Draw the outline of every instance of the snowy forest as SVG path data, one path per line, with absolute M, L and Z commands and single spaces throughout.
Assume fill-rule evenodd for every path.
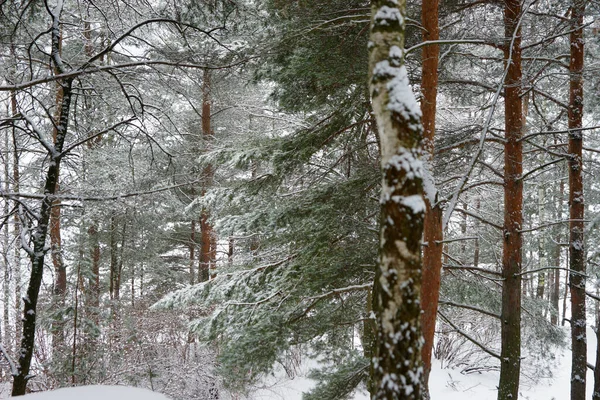
M 445 400 L 463 399 L 600 400 L 600 186 L 600 138 L 600 1 L 589 0 L 0 0 L 0 399 L 74 386 L 119 385 L 148 389 L 174 400 L 300 399 Z M 295 387 L 293 394 L 273 389 L 282 380 Z

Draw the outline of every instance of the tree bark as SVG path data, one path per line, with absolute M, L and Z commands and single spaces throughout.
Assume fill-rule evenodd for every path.
M 32 236 L 33 250 L 30 254 L 31 264 L 31 272 L 26 297 L 24 298 L 23 329 L 18 369 L 18 373 L 14 378 L 12 392 L 12 396 L 19 396 L 25 394 L 27 382 L 30 377 L 29 373 L 35 340 L 36 316 L 37 301 L 42 280 L 45 254 L 46 235 L 48 234 L 50 216 L 58 179 L 58 175 L 61 159 L 61 153 L 67 131 L 71 100 L 71 79 L 66 79 L 61 81 L 63 93 L 59 123 L 57 127 L 57 135 L 53 152 L 48 154 L 50 161 L 44 187 L 44 197 L 41 204 L 37 225 Z M 61 35 L 57 32 L 53 32 L 53 36 Z
M 559 301 L 560 299 L 560 279 L 561 275 L 559 269 L 554 271 L 554 281 L 551 296 L 551 304 L 554 312 L 551 315 L 551 323 L 555 325 L 559 325 L 560 317 Z M 553 267 L 561 267 L 561 245 L 560 245 L 562 236 L 560 232 L 560 226 L 557 226 L 553 247 Z M 562 220 L 562 206 L 564 195 L 564 181 L 561 179 L 559 187 L 559 195 L 555 202 L 555 217 L 556 221 Z
M 545 223 L 545 191 L 543 183 L 541 183 L 538 189 L 538 219 L 540 224 Z M 539 268 L 547 268 L 548 265 L 546 251 L 546 244 L 545 235 L 541 234 L 539 237 L 538 250 Z M 538 281 L 536 291 L 536 298 L 543 299 L 544 297 L 546 282 L 546 275 L 545 271 L 541 271 L 538 275 Z
M 2 302 L 3 314 L 3 320 L 2 329 L 0 329 L 0 337 L 3 341 L 5 347 L 9 348 L 10 338 L 10 320 L 9 316 L 10 312 L 10 302 L 7 300 L 10 299 L 10 263 L 9 259 L 10 245 L 10 229 L 8 223 L 10 210 L 9 199 L 5 198 L 3 201 L 3 216 L 7 216 L 0 223 L 3 227 L 2 232 L 2 255 L 4 275 L 3 290 L 4 297 Z M 3 189 L 6 193 L 10 192 L 10 155 L 9 135 L 8 131 L 4 137 L 4 144 L 5 154 L 3 157 L 3 163 L 2 167 L 3 171 L 4 185 Z
M 201 231 L 198 279 L 198 282 L 203 282 L 209 280 L 211 272 L 211 267 L 214 262 L 213 255 L 216 254 L 216 242 L 214 238 L 214 231 L 211 225 L 208 221 L 209 217 L 209 211 L 203 206 L 200 219 Z M 211 93 L 210 70 L 204 69 L 203 79 L 202 132 L 205 144 L 205 149 L 208 150 L 208 144 L 212 138 L 211 121 Z M 203 170 L 203 184 L 201 196 L 204 196 L 208 187 L 212 184 L 213 174 L 214 176 L 212 165 L 207 165 Z
M 196 242 L 196 221 L 192 219 L 190 228 L 191 230 L 190 236 L 189 253 L 189 280 L 191 286 L 195 283 L 195 276 L 194 269 Z
M 117 237 L 118 223 L 116 219 L 115 213 L 116 212 L 112 211 L 110 221 L 110 267 L 109 288 L 110 298 L 115 300 L 115 290 L 117 277 L 118 261 L 118 246 Z
M 518 23 L 521 16 L 521 0 L 505 0 L 504 16 L 505 32 L 504 56 L 507 69 L 504 85 L 505 97 L 505 136 L 506 142 L 504 152 L 504 216 L 502 273 L 504 279 L 502 287 L 501 336 L 501 366 L 498 395 L 498 400 L 514 400 L 518 398 L 520 371 L 521 345 L 521 295 L 522 237 L 521 231 L 523 224 L 522 204 L 523 200 L 522 171 L 522 131 L 523 125 L 521 91 L 522 82 L 521 61 L 521 31 Z
M 592 400 L 600 400 L 600 345 L 598 345 L 600 342 L 600 304 L 596 304 L 596 325 L 595 329 L 596 349 L 596 355 L 594 373 L 594 387 L 592 396 Z
M 570 91 L 568 116 L 569 138 L 569 197 L 570 215 L 569 232 L 570 276 L 569 284 L 571 293 L 571 336 L 572 358 L 571 383 L 571 400 L 585 400 L 586 377 L 587 367 L 586 325 L 585 264 L 584 237 L 584 201 L 582 173 L 582 134 L 583 100 L 583 71 L 584 59 L 583 18 L 585 6 L 585 0 L 573 0 L 571 11 L 570 58 L 569 70 L 570 74 Z
M 371 4 L 372 13 L 369 52 L 369 80 L 373 111 L 377 124 L 380 143 L 382 179 L 380 230 L 380 257 L 374 281 L 374 306 L 377 322 L 376 346 L 371 369 L 372 399 L 421 399 L 423 394 L 423 373 L 421 353 L 420 305 L 421 267 L 421 237 L 423 230 L 423 216 L 426 208 L 422 195 L 423 191 L 421 153 L 422 127 L 420 122 L 421 112 L 410 87 L 406 69 L 404 65 L 405 1 L 373 0 Z
M 424 390 L 428 392 L 428 381 L 431 368 L 431 361 L 438 307 L 441 278 L 443 245 L 442 208 L 437 202 L 437 191 L 433 190 L 424 197 L 426 208 L 424 219 L 424 233 L 423 240 L 426 244 L 423 249 L 423 270 L 421 292 L 421 303 L 423 312 L 421 316 L 421 321 L 424 340 L 422 351 L 422 357 L 424 368 Z M 429 171 L 430 187 L 435 188 L 432 175 L 435 150 L 434 142 L 435 138 L 438 76 L 439 52 L 439 45 L 423 46 L 422 57 L 422 76 L 421 85 L 422 97 L 421 104 L 424 145 Z M 438 0 L 423 0 L 422 7 L 423 41 L 433 41 L 439 39 L 438 9 Z
M 15 207 L 20 211 L 14 215 L 14 241 L 18 245 L 14 246 L 13 263 L 13 271 L 15 290 L 14 296 L 15 322 L 14 341 L 6 342 L 14 345 L 14 353 L 19 354 L 19 343 L 21 339 L 22 329 L 22 319 L 17 317 L 21 312 L 21 254 L 21 230 L 20 205 L 15 202 Z M 19 193 L 20 189 L 20 158 L 19 141 L 15 127 L 13 124 L 12 131 L 13 171 L 13 177 L 12 188 L 14 193 Z M 13 116 L 18 113 L 16 92 L 11 90 L 11 109 Z M 15 58 L 15 51 L 14 46 L 11 46 L 11 55 Z
M 91 246 L 91 252 L 90 256 L 91 260 L 91 275 L 88 281 L 88 287 L 86 295 L 88 312 L 91 320 L 98 326 L 99 321 L 98 314 L 100 290 L 99 281 L 100 248 L 100 246 L 96 224 L 92 224 L 88 229 L 88 233 Z
M 119 259 L 117 267 L 115 280 L 114 287 L 114 299 L 118 301 L 120 300 L 120 293 L 122 277 L 123 266 L 124 260 L 124 253 L 126 241 L 126 235 L 127 219 L 125 214 L 125 220 L 124 218 L 121 234 L 121 245 L 119 251 Z
M 55 275 L 54 290 L 54 303 L 56 308 L 63 308 L 65 303 L 66 288 L 67 284 L 66 268 L 64 264 L 62 256 L 61 223 L 61 201 L 57 197 L 52 204 L 50 219 L 50 230 L 51 256 L 54 268 Z M 64 325 L 61 315 L 60 320 L 52 322 L 52 341 L 53 351 L 59 352 L 64 343 Z M 57 126 L 60 119 L 60 114 L 63 95 L 63 89 L 59 82 L 56 85 L 56 111 L 54 116 L 55 126 L 53 130 L 53 142 L 56 143 L 57 137 Z M 62 50 L 62 35 L 58 42 L 59 50 L 59 54 Z M 59 68 L 54 68 L 54 74 L 60 74 Z M 57 180 L 56 189 L 57 193 L 59 190 L 59 182 Z M 61 171 L 57 171 L 58 177 Z

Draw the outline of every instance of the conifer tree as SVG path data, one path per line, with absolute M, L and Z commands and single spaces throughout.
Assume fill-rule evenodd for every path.
M 522 9 L 520 0 L 506 0 L 504 6 L 504 23 L 505 39 L 503 47 L 506 69 L 504 81 L 505 105 L 504 185 L 504 216 L 502 273 L 501 350 L 501 367 L 498 394 L 498 400 L 518 399 L 521 356 L 521 302 L 522 234 L 523 220 L 522 141 L 521 143 L 523 121 L 522 111 L 521 31 L 520 22 Z
M 569 227 L 569 285 L 571 297 L 571 339 L 572 355 L 571 378 L 571 400 L 585 400 L 586 390 L 587 356 L 586 331 L 586 297 L 585 286 L 586 282 L 585 273 L 586 273 L 584 243 L 584 214 L 585 206 L 583 188 L 583 160 L 582 155 L 583 139 L 581 130 L 583 119 L 583 77 L 584 57 L 583 22 L 586 0 L 573 0 L 571 10 L 571 18 L 569 79 L 569 98 L 568 121 L 569 134 L 568 147 L 569 185 L 569 214 L 570 218 Z

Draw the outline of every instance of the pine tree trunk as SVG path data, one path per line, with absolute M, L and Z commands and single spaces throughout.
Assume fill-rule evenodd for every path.
M 54 290 L 54 301 L 55 307 L 63 309 L 65 303 L 66 287 L 67 283 L 66 268 L 63 261 L 62 255 L 61 224 L 61 202 L 58 198 L 53 201 L 50 218 L 50 230 L 51 256 L 54 268 L 55 275 Z M 52 326 L 52 342 L 53 350 L 57 355 L 64 343 L 64 325 L 61 316 L 59 321 L 53 321 Z M 57 83 L 56 102 L 56 111 L 54 119 L 57 125 L 60 118 L 60 114 L 63 92 L 61 85 Z M 53 132 L 53 141 L 56 142 L 58 132 L 55 125 Z M 61 51 L 62 45 L 62 35 L 59 41 L 59 52 Z M 59 188 L 59 182 L 56 183 L 56 191 L 58 194 Z M 60 72 L 55 67 L 55 75 Z M 61 174 L 57 171 L 57 177 Z
M 124 218 L 123 225 L 121 233 L 121 244 L 119 252 L 119 260 L 116 273 L 114 288 L 115 293 L 114 297 L 118 302 L 120 299 L 120 292 L 121 286 L 122 274 L 124 259 L 124 255 L 126 240 L 126 236 L 127 218 Z
M 560 299 L 560 282 L 561 274 L 559 269 L 554 270 L 554 282 L 551 297 L 551 304 L 554 311 L 551 315 L 551 323 L 555 325 L 559 325 L 560 317 L 559 301 Z M 560 232 L 560 226 L 557 226 L 553 247 L 553 267 L 561 267 L 561 244 L 562 236 Z M 564 181 L 561 179 L 559 187 L 559 195 L 555 202 L 556 209 L 555 212 L 555 217 L 556 221 L 562 220 L 562 206 L 564 195 Z
M 230 236 L 228 240 L 228 265 L 231 266 L 233 265 L 234 251 L 234 240 L 233 236 Z
M 189 282 L 192 286 L 195 282 L 195 275 L 194 270 L 195 266 L 194 264 L 195 260 L 196 238 L 196 221 L 192 219 L 190 228 L 191 230 L 190 236 L 189 253 Z
M 421 303 L 423 312 L 421 316 L 421 321 L 424 340 L 422 351 L 422 356 L 424 367 L 424 391 L 428 391 L 428 381 L 431 368 L 431 362 L 438 305 L 441 277 L 443 244 L 442 209 L 437 202 L 437 192 L 433 191 L 424 197 L 426 208 L 424 220 L 424 233 L 423 240 L 426 244 L 423 249 L 423 269 L 421 293 Z M 431 181 L 429 186 L 433 187 L 433 162 L 435 151 L 434 143 L 436 126 L 435 121 L 437 101 L 439 50 L 439 45 L 428 45 L 423 48 L 422 55 L 422 79 L 421 83 L 422 97 L 421 104 L 424 144 Z M 438 0 L 423 0 L 422 7 L 423 41 L 433 41 L 439 39 L 438 13 Z
M 426 207 L 422 197 L 423 192 L 421 154 L 422 127 L 420 122 L 421 112 L 410 87 L 404 61 L 405 1 L 373 0 L 372 5 L 372 14 L 369 50 L 369 80 L 373 111 L 377 122 L 380 144 L 382 175 L 380 257 L 374 283 L 374 308 L 377 319 L 377 338 L 371 373 L 372 389 L 372 399 L 420 399 L 423 395 L 423 374 L 421 350 L 420 308 L 421 264 L 421 237 L 423 230 L 423 218 Z
M 89 227 L 88 232 L 91 248 L 91 252 L 90 256 L 91 262 L 91 275 L 88 281 L 88 287 L 86 295 L 88 312 L 91 319 L 95 325 L 99 325 L 99 320 L 98 316 L 100 288 L 99 284 L 100 256 L 100 245 L 98 236 L 98 232 L 96 224 L 93 224 Z
M 546 202 L 544 185 L 541 183 L 538 189 L 538 219 L 540 224 L 545 223 L 545 202 Z M 539 268 L 547 268 L 548 266 L 546 251 L 546 242 L 544 234 L 540 234 L 539 238 L 538 249 Z M 546 277 L 546 271 L 541 271 L 538 275 L 538 281 L 536 291 L 536 298 L 540 299 L 540 300 L 544 298 L 545 290 L 547 282 Z
M 596 339 L 596 355 L 594 373 L 594 387 L 593 391 L 592 400 L 600 400 L 600 338 L 600 304 L 596 304 L 596 322 L 595 333 Z
M 203 208 L 201 214 L 200 222 L 201 228 L 200 250 L 199 261 L 198 282 L 203 282 L 209 280 L 214 261 L 213 260 L 213 255 L 216 251 L 215 247 L 214 230 L 208 221 L 209 217 L 209 213 L 207 209 Z M 212 137 L 211 122 L 211 92 L 210 71 L 205 68 L 203 76 L 202 133 L 207 151 L 208 145 Z M 213 174 L 213 169 L 211 165 L 207 165 L 203 170 L 203 179 L 202 196 L 204 196 L 208 187 L 212 184 Z
M 522 171 L 522 113 L 521 87 L 522 83 L 521 60 L 521 34 L 518 22 L 521 15 L 521 7 L 520 0 L 506 0 L 504 11 L 505 34 L 504 57 L 508 69 L 504 83 L 505 91 L 505 138 L 506 142 L 504 152 L 504 226 L 502 272 L 504 280 L 502 286 L 501 337 L 501 366 L 498 395 L 498 400 L 514 400 L 518 398 L 520 372 L 521 344 L 521 298 L 522 236 L 521 231 L 523 224 L 522 204 L 523 200 Z
M 116 220 L 115 212 L 112 210 L 110 221 L 110 267 L 109 288 L 109 292 L 111 300 L 115 298 L 115 285 L 117 277 L 118 261 L 118 249 L 117 234 L 118 224 Z
M 570 95 L 568 115 L 569 139 L 569 194 L 570 216 L 569 230 L 570 276 L 569 284 L 571 293 L 571 336 L 572 358 L 571 387 L 571 400 L 585 400 L 587 358 L 586 333 L 585 275 L 584 228 L 584 205 L 582 173 L 582 133 L 583 99 L 583 78 L 582 74 L 584 61 L 583 18 L 585 6 L 585 0 L 573 0 L 571 12 L 570 57 Z
M 477 268 L 479 264 L 480 252 L 479 237 L 477 236 L 474 241 L 473 266 Z M 480 213 L 481 199 L 478 194 L 475 201 L 475 212 L 479 215 Z M 480 221 L 475 218 L 473 230 L 476 235 L 479 233 Z

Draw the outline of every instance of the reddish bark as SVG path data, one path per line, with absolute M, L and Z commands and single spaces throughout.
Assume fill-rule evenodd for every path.
M 523 220 L 522 207 L 523 198 L 522 171 L 522 142 L 523 112 L 521 96 L 522 77 L 521 64 L 521 34 L 518 22 L 521 15 L 521 0 L 506 0 L 504 11 L 505 37 L 504 54 L 508 69 L 504 83 L 505 91 L 505 136 L 506 142 L 504 152 L 504 200 L 505 204 L 504 219 L 502 272 L 504 280 L 502 287 L 501 336 L 501 366 L 498 395 L 499 400 L 517 399 L 519 386 L 521 349 L 521 294 L 522 236 L 521 232 Z
M 208 221 L 207 222 L 208 217 L 207 213 L 203 211 L 200 221 L 201 233 L 200 248 L 199 263 L 198 278 L 198 282 L 203 282 L 209 280 L 210 258 L 211 237 L 210 233 L 212 230 Z
M 421 316 L 421 320 L 424 342 L 421 353 L 424 366 L 424 382 L 426 388 L 429 377 L 439 297 L 441 277 L 443 244 L 442 210 L 439 204 L 435 204 L 436 199 L 425 196 L 426 210 L 424 220 L 424 234 L 423 241 L 427 244 L 423 249 L 423 271 L 421 291 L 421 305 L 423 312 Z M 439 50 L 439 45 L 428 45 L 423 48 L 422 57 L 422 79 L 421 83 L 422 97 L 421 103 L 424 144 L 425 149 L 428 153 L 429 164 L 431 165 L 434 155 L 435 120 L 437 101 Z M 423 41 L 439 40 L 438 11 L 438 0 L 423 0 L 422 9 Z
M 585 400 L 587 358 L 586 333 L 585 275 L 584 226 L 584 207 L 582 169 L 582 144 L 583 84 L 584 47 L 583 34 L 583 18 L 585 6 L 585 0 L 574 0 L 571 10 L 570 59 L 570 95 L 568 115 L 569 139 L 569 197 L 570 215 L 569 232 L 570 278 L 569 283 L 571 294 L 571 336 L 572 358 L 571 385 L 571 400 Z
M 190 284 L 193 285 L 195 277 L 194 270 L 195 253 L 196 245 L 196 221 L 192 219 L 191 224 L 191 228 L 189 250 L 189 261 L 190 263 L 189 268 L 190 280 Z
M 200 246 L 198 282 L 207 281 L 210 277 L 210 272 L 214 259 L 213 255 L 216 254 L 216 241 L 214 237 L 214 230 L 208 221 L 209 217 L 208 209 L 203 208 L 200 219 L 201 231 Z M 203 76 L 203 93 L 202 116 L 201 120 L 202 124 L 202 134 L 207 147 L 212 137 L 211 122 L 211 95 L 210 71 L 206 69 Z M 202 196 L 204 196 L 207 188 L 211 185 L 214 173 L 211 165 L 207 165 L 203 170 L 203 181 Z

